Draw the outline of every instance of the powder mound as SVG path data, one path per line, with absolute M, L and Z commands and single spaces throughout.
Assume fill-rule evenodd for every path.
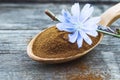
M 75 43 L 70 43 L 68 40 L 68 36 L 67 38 L 68 33 L 63 31 L 59 31 L 54 25 L 53 27 L 51 27 L 42 32 L 35 40 L 33 46 L 33 53 L 37 56 L 45 58 L 61 58 L 73 56 L 77 54 L 83 53 L 85 51 L 89 49 L 93 46 L 98 42 L 100 38 L 99 36 L 100 34 L 96 37 L 95 38 L 90 36 L 93 42 L 93 44 L 91 45 L 86 44 L 88 43 L 83 42 L 83 44 L 81 48 L 78 48 L 77 44 Z

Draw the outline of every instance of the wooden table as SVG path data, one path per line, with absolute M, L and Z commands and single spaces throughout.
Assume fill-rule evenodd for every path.
M 105 35 L 104 38 L 100 44 L 94 49 L 86 55 L 76 60 L 66 63 L 62 64 L 50 65 L 39 63 L 30 59 L 27 55 L 26 49 L 27 45 L 29 42 L 37 33 L 51 25 L 55 25 L 56 23 L 51 21 L 48 16 L 45 15 L 44 12 L 45 9 L 49 9 L 53 11 L 55 14 L 59 14 L 62 8 L 70 7 L 67 9 L 70 9 L 71 4 L 56 4 L 48 3 L 46 4 L 0 4 L 0 80 L 69 80 L 65 77 L 69 74 L 78 74 L 82 71 L 81 70 L 77 70 L 78 68 L 77 64 L 78 65 L 80 66 L 87 65 L 88 68 L 89 66 L 89 71 L 96 72 L 97 72 L 104 77 L 105 77 L 105 80 L 120 80 L 120 39 L 112 37 L 112 36 Z M 110 7 L 114 5 L 113 4 L 109 5 L 101 4 L 94 4 L 95 9 L 94 16 L 99 16 L 106 10 Z M 111 26 L 114 27 L 119 27 L 120 23 L 120 19 Z M 106 74 L 109 75 L 109 79 L 106 78 Z M 88 72 L 84 72 L 82 73 L 86 73 Z

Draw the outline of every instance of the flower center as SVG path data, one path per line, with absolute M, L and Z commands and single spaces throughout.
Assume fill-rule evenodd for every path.
M 83 24 L 81 23 L 79 23 L 76 25 L 77 29 L 77 30 L 81 30 L 83 26 Z

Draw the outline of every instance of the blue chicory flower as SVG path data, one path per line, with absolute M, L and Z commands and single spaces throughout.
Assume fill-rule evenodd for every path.
M 100 20 L 100 17 L 96 17 L 90 18 L 91 15 L 94 10 L 94 8 L 89 5 L 91 4 L 86 4 L 81 11 L 80 13 L 80 7 L 79 3 L 76 3 L 72 6 L 71 10 L 71 14 L 69 13 L 70 12 L 64 9 L 62 11 L 62 15 L 58 16 L 58 20 L 61 22 L 57 24 L 56 27 L 61 31 L 71 32 L 70 33 L 69 35 L 68 33 L 69 41 L 69 42 L 73 43 L 77 42 L 78 48 L 82 47 L 83 40 L 90 45 L 92 44 L 92 41 L 88 35 L 90 35 L 94 37 L 96 37 L 98 35 L 97 28 L 98 28 L 97 24 Z

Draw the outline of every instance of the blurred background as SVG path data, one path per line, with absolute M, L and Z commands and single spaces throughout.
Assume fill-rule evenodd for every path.
M 78 2 L 87 3 L 85 2 L 94 3 L 108 3 L 106 4 L 111 3 L 115 3 L 120 2 L 120 0 L 0 0 L 0 2 L 11 3 L 51 3 L 49 2 L 54 3 L 67 3 Z

